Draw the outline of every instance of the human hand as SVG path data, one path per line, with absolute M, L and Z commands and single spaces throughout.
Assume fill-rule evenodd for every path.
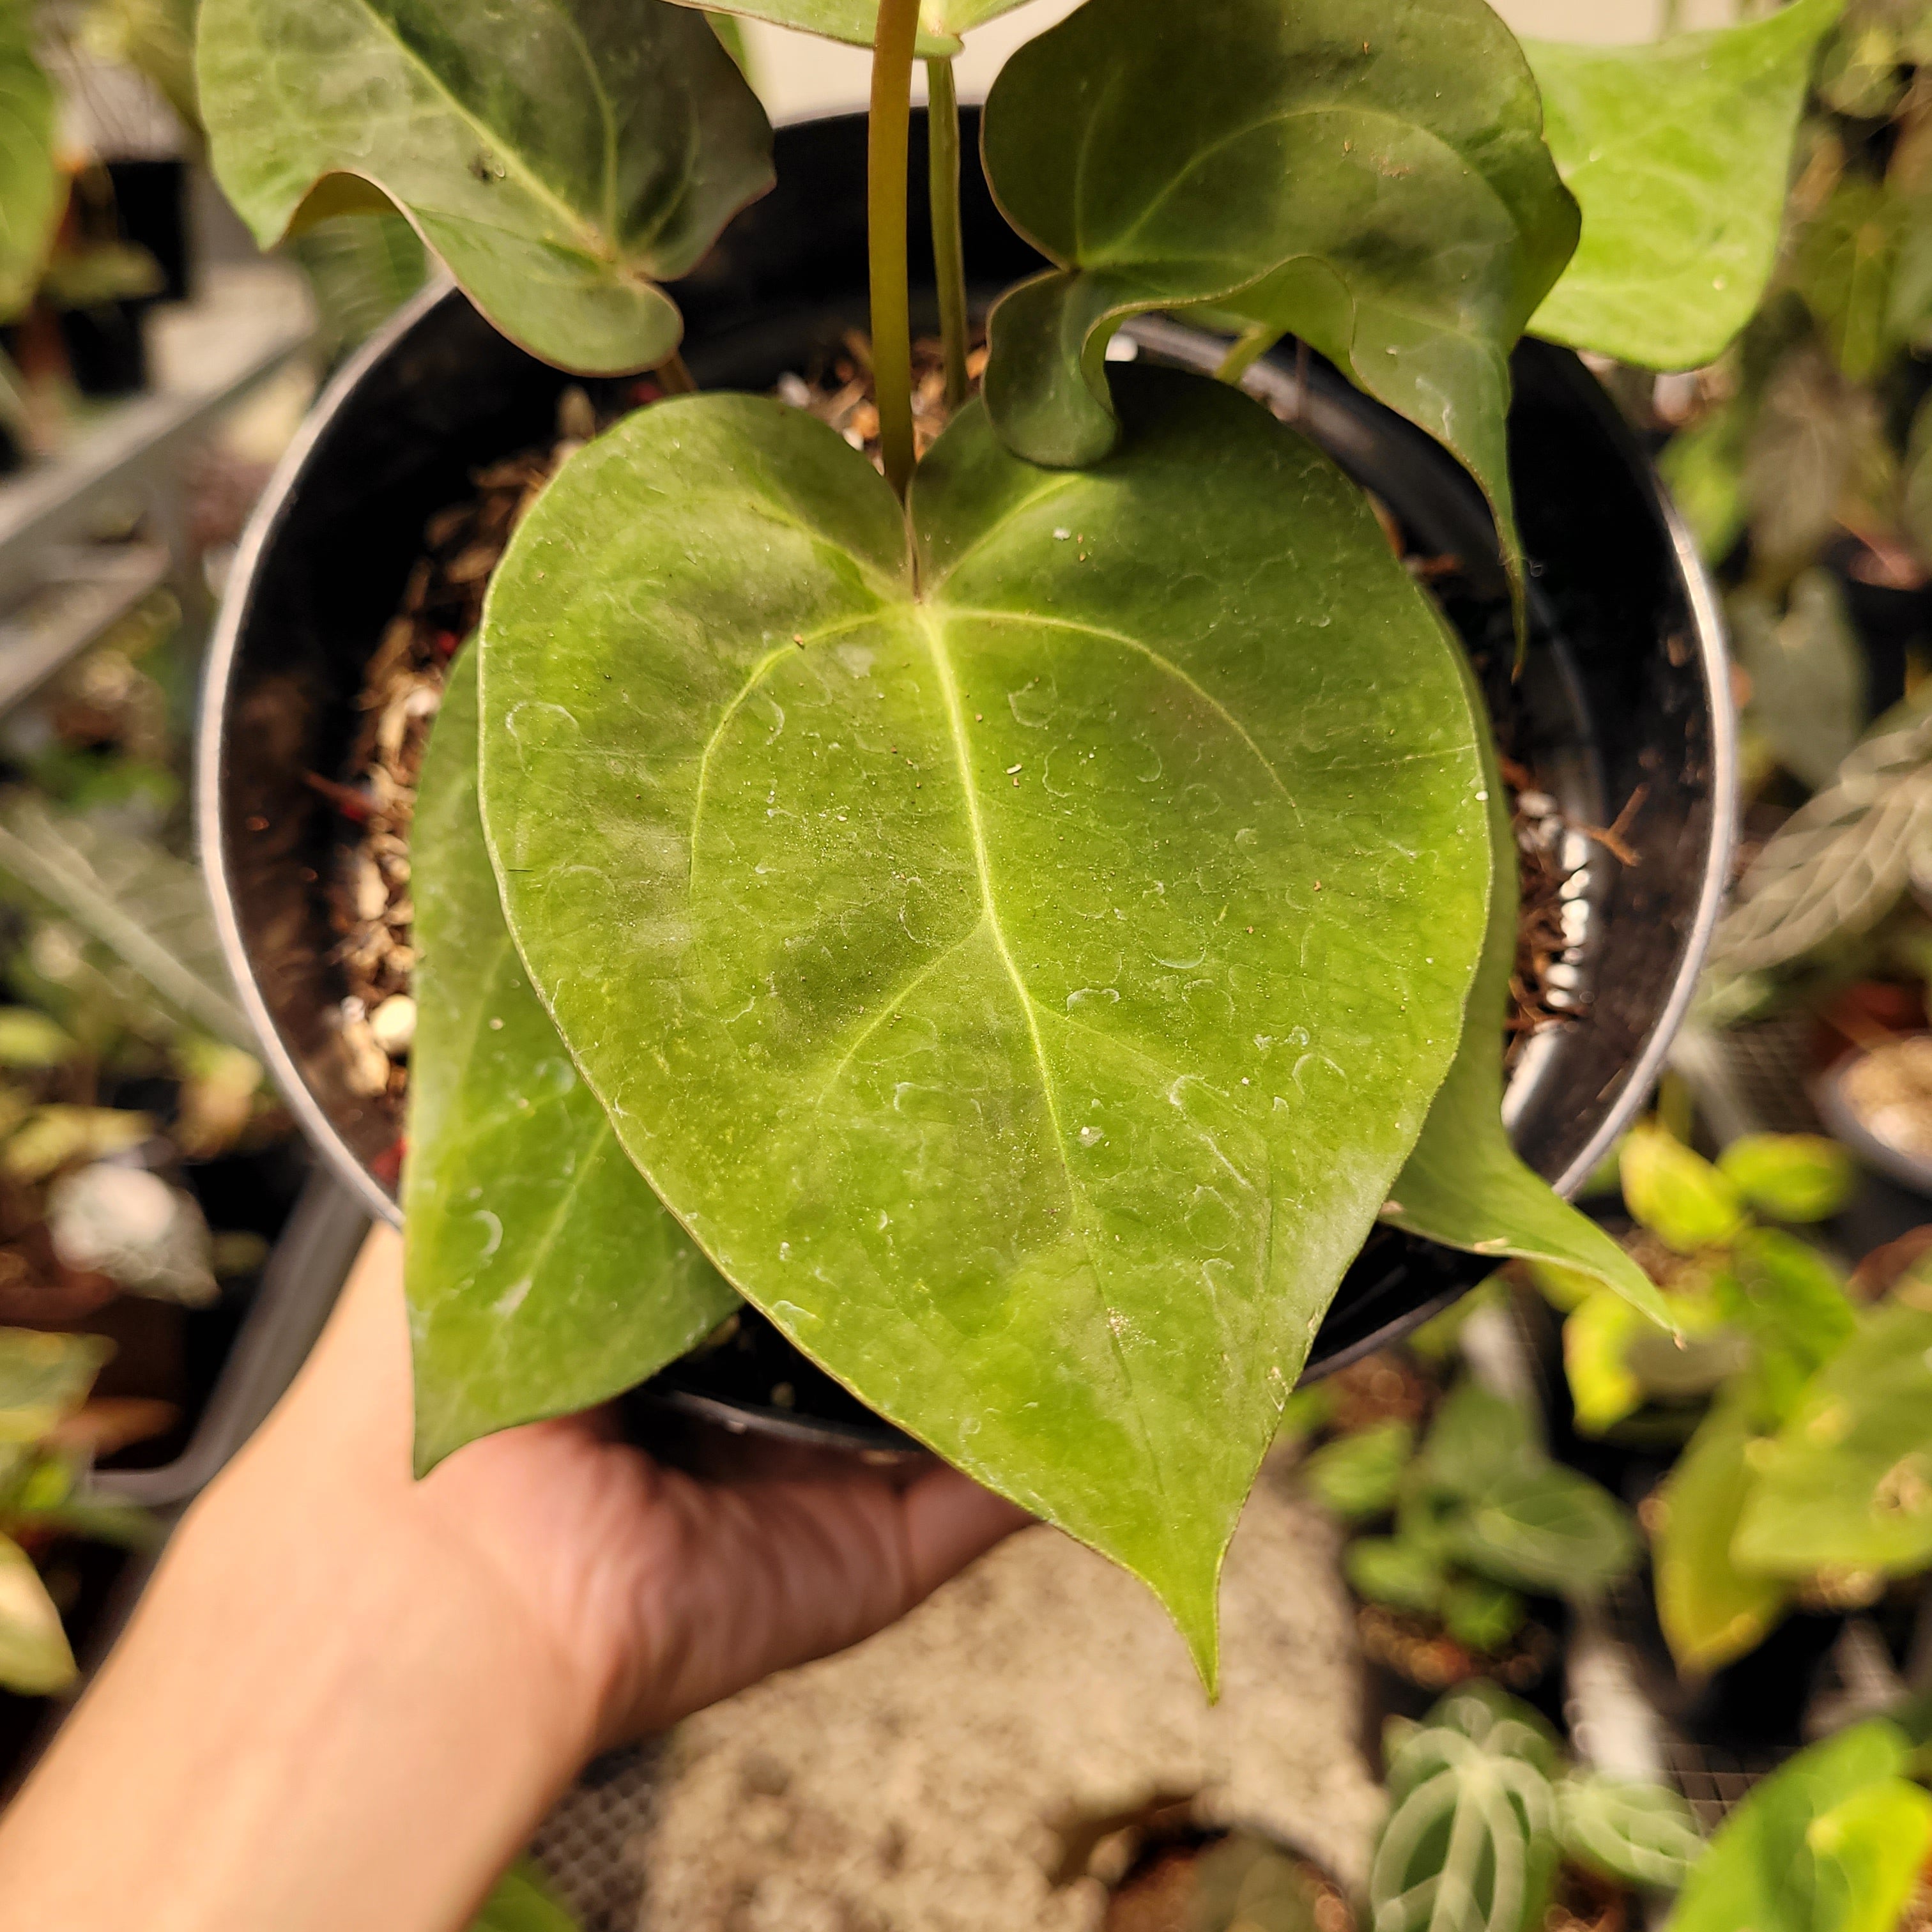
M 224 1506 L 247 1510 L 283 1508 L 299 1485 L 307 1512 L 394 1521 L 506 1600 L 562 1678 L 572 1681 L 598 1748 L 655 1730 L 770 1673 L 848 1646 L 895 1620 L 967 1562 L 1030 1518 L 937 1461 L 884 1471 L 852 1454 L 710 1435 L 702 1474 L 670 1467 L 615 1438 L 608 1412 L 531 1425 L 470 1444 L 418 1484 L 410 1480 L 410 1374 L 401 1299 L 400 1238 L 382 1228 L 371 1235 L 308 1370 L 230 1478 Z
M 385 1230 L 370 1237 L 323 1339 L 275 1414 L 187 1517 L 114 1657 L 0 1826 L 0 1891 L 13 1920 L 74 1932 L 458 1932 L 584 1760 L 595 1750 L 657 1728 L 775 1670 L 841 1648 L 882 1627 L 1025 1518 L 952 1471 L 929 1465 L 908 1476 L 830 1453 L 786 1455 L 742 1444 L 701 1474 L 670 1468 L 619 1442 L 598 1415 L 532 1425 L 469 1445 L 419 1483 L 410 1477 L 410 1378 L 398 1238 Z

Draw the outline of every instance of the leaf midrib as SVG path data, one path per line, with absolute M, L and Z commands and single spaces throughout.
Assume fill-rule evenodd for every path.
M 1042 1094 L 1059 1156 L 1059 1164 L 1102 1310 L 1102 1321 L 1135 1424 L 1142 1452 L 1158 1490 L 1166 1495 L 1165 1474 L 1143 1412 L 1131 1369 L 1111 1320 L 1101 1261 L 1087 1220 L 1085 1193 L 1074 1179 L 1069 1157 L 1067 1137 L 1060 1115 L 1058 1090 L 1040 1030 L 1036 1005 L 1010 948 L 1000 920 L 959 688 L 938 612 L 922 603 L 914 608 L 941 689 L 982 906 L 984 922 L 1018 1000 L 1039 1071 Z
M 500 133 L 478 117 L 368 0 L 356 2 L 379 32 L 392 43 L 406 62 L 420 74 L 458 118 L 494 149 L 509 158 L 526 191 L 550 208 L 592 257 L 616 262 L 620 253 L 614 231 L 607 238 L 599 238 L 596 221 L 572 208 Z M 593 68 L 590 68 L 592 82 L 612 134 L 610 104 Z M 607 144 L 607 195 L 614 195 L 614 173 L 608 171 L 609 152 Z M 359 171 L 347 168 L 339 171 L 353 174 Z

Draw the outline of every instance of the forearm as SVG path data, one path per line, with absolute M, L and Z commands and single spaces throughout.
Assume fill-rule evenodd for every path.
M 507 1853 L 523 1842 L 593 1742 L 592 1702 L 521 1616 L 487 1554 L 446 1533 L 411 1482 L 389 1392 L 364 1385 L 346 1402 L 339 1378 L 326 1404 L 302 1390 L 188 1518 L 115 1654 L 0 1827 L 0 1922 L 71 1932 L 439 1932 L 464 1925 Z

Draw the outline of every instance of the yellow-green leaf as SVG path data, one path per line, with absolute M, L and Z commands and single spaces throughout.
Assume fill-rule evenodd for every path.
M 1574 256 L 1529 324 L 1533 333 L 1649 368 L 1681 370 L 1712 362 L 1754 313 L 1775 260 L 1794 137 L 1817 44 L 1838 18 L 1843 0 L 1798 0 L 1754 23 L 1627 46 L 1581 46 L 1530 40 L 1523 44 L 1542 94 L 1546 136 L 1564 180 L 1582 207 L 1582 233 Z
M 426 757 L 412 832 L 412 878 L 420 949 L 404 1202 L 416 1396 L 416 1460 L 421 1472 L 478 1436 L 542 1418 L 580 1411 L 638 1384 L 688 1350 L 739 1305 L 737 1298 L 634 1169 L 531 988 L 505 922 L 477 803 L 477 655 L 472 648 L 455 659 Z
M 59 1614 L 29 1556 L 12 1540 L 0 1534 L 0 1686 L 23 1695 L 44 1696 L 65 1689 L 76 1677 L 76 1666 Z
M 1161 1592 L 1212 1676 L 1219 1558 L 1322 1313 L 1380 1207 L 1451 1058 L 1484 927 L 1488 868 L 1475 732 L 1454 650 L 1354 489 L 1312 446 L 1246 397 L 1202 377 L 1132 369 L 1118 392 L 1133 432 L 1120 456 L 1089 472 L 1045 472 L 1008 454 L 976 406 L 962 411 L 919 469 L 907 517 L 878 472 L 823 423 L 764 399 L 711 394 L 643 410 L 574 456 L 520 527 L 493 584 L 482 638 L 483 811 L 512 925 L 536 986 L 631 1154 L 726 1275 L 812 1358 L 958 1465 L 1127 1564 Z

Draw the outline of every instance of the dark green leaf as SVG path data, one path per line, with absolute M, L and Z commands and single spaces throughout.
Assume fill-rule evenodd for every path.
M 1733 1547 L 1737 1561 L 1769 1576 L 1801 1577 L 1828 1568 L 1909 1574 L 1932 1564 L 1932 1311 L 1896 1301 L 1868 1314 L 1857 1333 L 1823 1366 L 1758 1466 L 1760 1472 L 1742 1514 Z
M 1527 40 L 1524 47 L 1542 93 L 1546 136 L 1563 179 L 1582 206 L 1583 225 L 1575 255 L 1529 326 L 1536 334 L 1654 369 L 1688 369 L 1712 361 L 1755 311 L 1774 263 L 1794 136 L 1816 44 L 1838 16 L 1843 0 L 1798 0 L 1757 23 L 1634 46 L 1595 46 Z
M 1620 1167 L 1625 1204 L 1635 1219 L 1680 1253 L 1689 1255 L 1730 1243 L 1743 1228 L 1746 1218 L 1735 1185 L 1720 1171 L 1654 1121 L 1644 1121 L 1632 1130 L 1624 1144 Z
M 1638 1546 L 1628 1514 L 1616 1499 L 1596 1483 L 1559 1465 L 1547 1463 L 1510 1472 L 1492 1485 L 1453 1529 L 1450 1547 L 1458 1560 L 1496 1582 L 1544 1594 L 1591 1600 L 1631 1569 Z
M 1781 614 L 1763 590 L 1748 586 L 1726 600 L 1734 650 L 1750 680 L 1751 696 L 1747 716 L 1780 764 L 1811 790 L 1831 784 L 1841 762 L 1860 740 L 1867 718 L 1867 671 L 1863 648 L 1851 625 L 1842 592 L 1832 574 L 1821 567 L 1808 570 L 1796 580 Z
M 1792 266 L 1793 280 L 1818 322 L 1839 370 L 1854 383 L 1868 383 L 1901 345 L 1892 326 L 1893 278 L 1899 240 L 1901 205 L 1880 182 L 1865 175 L 1848 172 L 1841 177 L 1826 206 L 1802 232 Z
M 1352 1539 L 1343 1550 L 1343 1571 L 1349 1583 L 1364 1599 L 1398 1610 L 1426 1613 L 1437 1610 L 1448 1580 L 1446 1571 L 1431 1550 L 1404 1538 L 1362 1537 Z
M 1669 1925 L 1672 1932 L 1892 1932 L 1916 1884 L 1932 1833 L 1932 1796 L 1905 1781 L 1907 1742 L 1894 1725 L 1877 1719 L 1851 1727 L 1804 1751 L 1755 1787 L 1731 1813 L 1687 1880 Z
M 1361 1520 L 1386 1513 L 1394 1508 L 1401 1477 L 1409 1461 L 1414 1444 L 1414 1428 L 1404 1420 L 1392 1420 L 1337 1438 L 1311 1454 L 1303 1466 L 1303 1477 L 1311 1492 L 1325 1509 L 1347 1521 Z
M 1445 1630 L 1454 1640 L 1480 1653 L 1500 1652 L 1522 1627 L 1528 1609 L 1519 1593 L 1484 1576 L 1466 1574 L 1452 1576 L 1442 1591 L 1438 1608 Z
M 1858 1173 L 1847 1153 L 1834 1142 L 1822 1135 L 1761 1133 L 1743 1136 L 1722 1150 L 1718 1164 L 1754 1209 L 1772 1219 L 1790 1222 L 1808 1222 L 1827 1219 L 1844 1207 L 1856 1188 Z
M 1056 266 L 1005 298 L 992 316 L 986 398 L 1002 438 L 1037 462 L 1088 464 L 1112 448 L 1117 431 L 1102 357 L 1120 322 L 1141 310 L 1204 302 L 1269 331 L 1298 333 L 1373 396 L 1426 430 L 1468 467 L 1488 494 L 1510 556 L 1516 554 L 1504 440 L 1510 348 L 1574 248 L 1578 216 L 1542 142 L 1537 91 L 1516 43 L 1483 0 L 1316 0 L 1288 9 L 1273 0 L 1093 0 L 1010 59 L 989 96 L 982 140 L 989 179 L 1006 215 Z
M 1705 1849 L 1694 1816 L 1681 1796 L 1664 1785 L 1593 1774 L 1570 1777 L 1557 1786 L 1559 1835 L 1567 1857 L 1606 1877 L 1649 1890 L 1676 1892 Z
M 84 1402 L 102 1365 L 113 1354 L 113 1343 L 100 1336 L 6 1328 L 0 1329 L 0 1444 L 37 1442 Z
M 76 1666 L 58 1612 L 29 1556 L 11 1539 L 0 1534 L 0 1687 L 27 1696 L 46 1695 L 66 1688 L 76 1676 Z
M 878 0 L 729 0 L 721 6 L 714 0 L 678 0 L 680 4 L 706 4 L 710 10 L 758 20 L 857 45 L 872 46 L 877 34 Z M 1025 0 L 922 0 L 916 52 L 923 57 L 950 56 L 959 51 L 961 35 L 1024 3 Z
M 1784 1614 L 1790 1593 L 1774 1578 L 1741 1569 L 1731 1556 L 1732 1539 L 1754 1480 L 1748 1456 L 1757 1436 L 1741 1401 L 1720 1400 L 1700 1424 L 1665 1482 L 1652 1542 L 1654 1589 L 1660 1624 L 1680 1671 L 1699 1676 L 1715 1670 L 1754 1649 Z
M 302 220 L 394 202 L 499 328 L 538 356 L 573 370 L 614 373 L 654 366 L 676 350 L 682 326 L 675 306 L 656 284 L 693 268 L 733 213 L 770 186 L 770 128 L 754 94 L 701 15 L 655 0 L 552 0 L 549 4 L 476 7 L 460 0 L 205 0 L 199 20 L 199 85 L 214 168 L 230 198 L 265 246 Z
M 1541 1462 L 1544 1453 L 1534 1436 L 1528 1417 L 1522 1406 L 1494 1394 L 1473 1381 L 1465 1380 L 1454 1390 L 1439 1407 L 1415 1466 L 1421 1486 L 1450 1498 L 1472 1503 L 1516 1469 Z
M 1251 400 L 1204 379 L 1148 368 L 1121 385 L 1135 438 L 1124 456 L 1091 472 L 1044 474 L 1007 454 L 973 406 L 924 460 L 911 498 L 921 589 L 914 596 L 901 509 L 878 473 L 823 423 L 760 399 L 709 395 L 642 411 L 572 458 L 520 528 L 493 586 L 483 642 L 484 809 L 512 922 L 536 983 L 633 1156 L 730 1279 L 809 1355 L 950 1459 L 1154 1582 L 1210 1669 L 1218 1557 L 1341 1270 L 1360 1246 L 1452 1054 L 1488 890 L 1474 730 L 1453 652 L 1352 485 Z
M 737 1299 L 633 1167 L 529 983 L 505 922 L 477 806 L 476 652 L 456 659 L 427 755 L 411 838 L 418 962 L 404 1202 L 416 1395 L 416 1456 L 419 1472 L 476 1437 L 525 1421 L 583 1409 L 637 1384 L 686 1351 L 730 1312 Z
M 33 53 L 36 16 L 30 7 L 15 3 L 0 9 L 0 322 L 11 320 L 29 302 L 41 272 L 64 200 L 64 183 L 54 153 L 56 104 L 52 86 Z
M 1480 693 L 1465 666 L 1469 704 L 1481 728 L 1492 874 L 1484 951 L 1471 988 L 1458 1052 L 1384 1210 L 1384 1217 L 1414 1234 L 1489 1257 L 1517 1256 L 1585 1273 L 1622 1297 L 1660 1327 L 1671 1326 L 1662 1298 L 1646 1274 L 1604 1230 L 1564 1201 L 1516 1156 L 1502 1124 L 1503 1042 L 1519 936 L 1520 880 L 1511 816 Z

